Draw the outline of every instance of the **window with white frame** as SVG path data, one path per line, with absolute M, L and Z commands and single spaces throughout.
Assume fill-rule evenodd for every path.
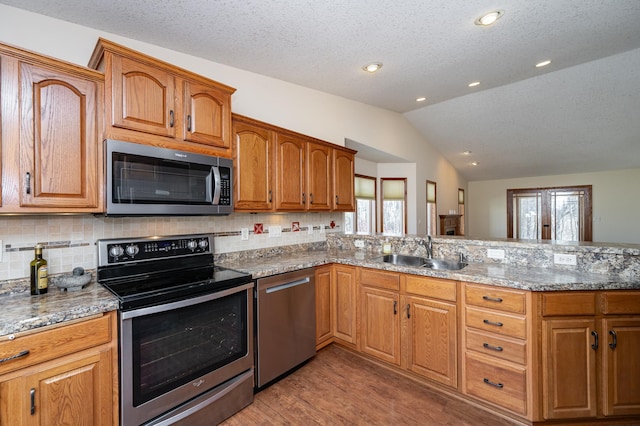
M 376 178 L 362 175 L 355 175 L 354 188 L 356 203 L 356 211 L 345 213 L 345 233 L 372 234 L 376 232 Z
M 426 180 L 426 207 L 427 221 L 426 219 L 427 227 L 427 235 L 431 235 L 433 236 L 437 235 L 437 222 L 436 199 L 436 182 Z
M 399 235 L 406 233 L 406 178 L 381 178 L 382 196 L 382 232 L 386 234 Z

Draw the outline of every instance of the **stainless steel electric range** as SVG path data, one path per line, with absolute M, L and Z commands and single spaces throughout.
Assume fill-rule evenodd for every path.
M 213 258 L 213 236 L 209 234 L 98 240 L 98 281 L 120 300 L 119 333 L 120 420 L 122 425 L 216 424 L 252 402 L 254 381 L 253 372 L 253 282 L 250 274 L 214 266 Z

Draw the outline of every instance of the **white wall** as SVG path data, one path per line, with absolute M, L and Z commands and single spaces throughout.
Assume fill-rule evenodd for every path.
M 345 138 L 360 141 L 376 149 L 387 152 L 416 163 L 420 185 L 415 186 L 416 192 L 411 196 L 421 200 L 425 199 L 424 179 L 438 181 L 438 194 L 457 193 L 457 187 L 464 184 L 464 180 L 457 172 L 425 139 L 407 120 L 403 115 L 300 86 L 202 59 L 160 47 L 97 30 L 42 16 L 0 4 L 0 42 L 11 44 L 81 65 L 87 64 L 99 36 L 103 37 L 231 86 L 238 89 L 232 99 L 232 108 L 234 112 L 245 115 L 343 146 Z M 424 220 L 420 226 L 416 226 L 416 218 L 425 216 L 424 202 L 417 205 L 417 211 L 411 214 L 411 229 L 425 229 Z
M 506 238 L 506 189 L 581 185 L 592 185 L 593 242 L 640 243 L 640 225 L 637 220 L 640 210 L 640 169 L 627 169 L 623 170 L 594 173 L 560 175 L 515 179 L 469 182 L 467 213 L 468 219 L 468 235 L 478 239 L 495 238 Z

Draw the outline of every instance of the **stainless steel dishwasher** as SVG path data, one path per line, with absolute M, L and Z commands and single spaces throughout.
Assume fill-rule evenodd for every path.
M 273 276 L 257 280 L 256 293 L 256 387 L 260 388 L 307 360 L 315 355 L 315 299 L 314 268 L 309 268 L 302 270 Z

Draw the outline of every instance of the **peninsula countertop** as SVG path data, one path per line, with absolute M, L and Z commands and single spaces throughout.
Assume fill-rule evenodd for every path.
M 462 269 L 454 271 L 436 270 L 422 267 L 394 265 L 380 261 L 384 254 L 355 250 L 330 249 L 286 254 L 279 254 L 266 257 L 254 258 L 238 261 L 228 260 L 218 265 L 251 273 L 254 279 L 320 265 L 334 263 L 448 279 L 535 291 L 596 290 L 605 290 L 640 289 L 640 277 L 626 277 L 614 274 L 602 274 L 579 272 L 562 269 L 515 266 L 492 263 L 470 263 Z

